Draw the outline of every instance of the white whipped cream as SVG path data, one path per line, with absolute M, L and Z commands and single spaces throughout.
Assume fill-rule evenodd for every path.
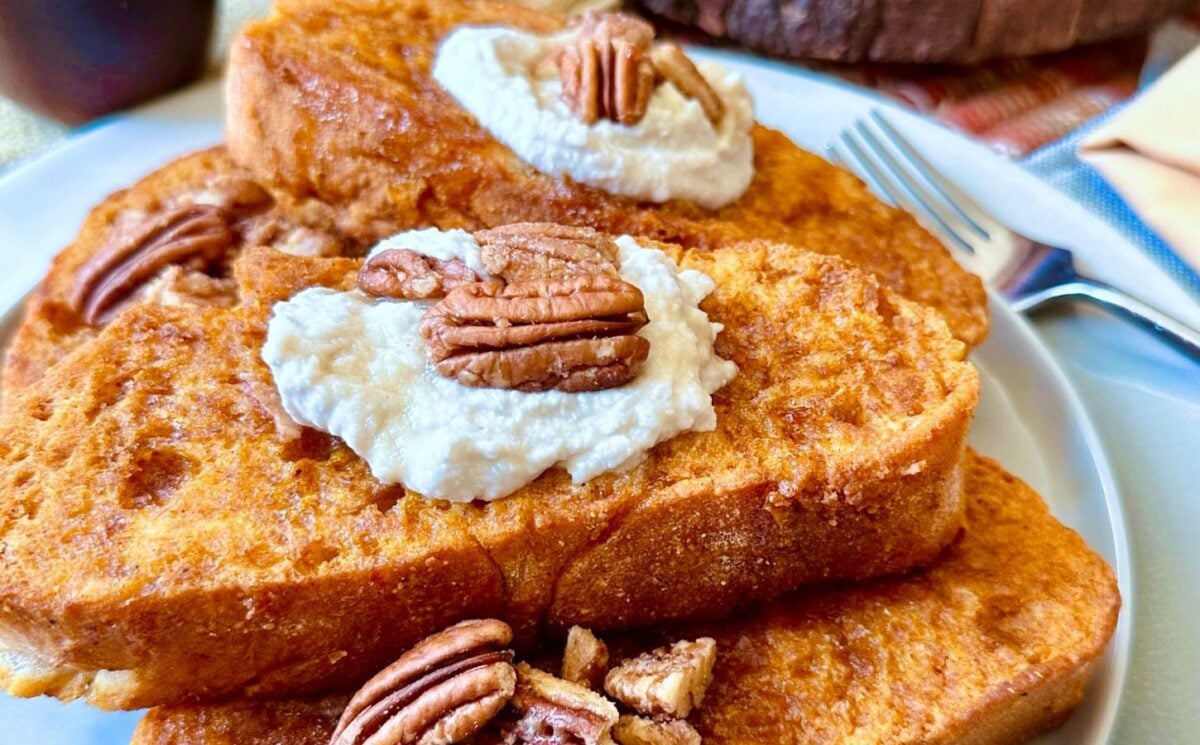
M 745 192 L 753 178 L 752 101 L 740 77 L 712 63 L 700 62 L 698 69 L 726 104 L 726 115 L 714 127 L 697 101 L 684 96 L 670 83 L 660 84 L 652 96 L 645 117 L 633 127 L 603 120 L 589 126 L 576 117 L 561 98 L 562 85 L 557 76 L 537 77 L 533 70 L 545 55 L 569 42 L 573 35 L 539 36 L 504 27 L 461 27 L 446 37 L 439 48 L 433 71 L 434 78 L 498 139 L 536 169 L 555 176 L 566 175 L 579 182 L 621 195 L 657 202 L 682 198 L 715 209 L 734 201 Z
M 375 477 L 385 483 L 401 483 L 426 496 L 457 501 L 490 500 L 510 494 L 555 465 L 565 468 L 576 482 L 638 463 L 650 448 L 685 431 L 709 431 L 717 425 L 710 395 L 736 375 L 736 365 L 715 355 L 713 345 L 720 328 L 697 306 L 715 287 L 707 274 L 679 268 L 668 255 L 625 236 L 618 239 L 622 277 L 642 290 L 649 322 L 639 333 L 650 341 L 649 355 L 636 378 L 624 387 L 586 393 L 533 392 L 466 387 L 435 372 L 418 329 L 428 302 L 376 300 L 359 291 L 339 292 L 321 288 L 308 289 L 275 306 L 262 355 L 271 370 L 285 410 L 298 422 L 334 434 L 368 462 Z M 444 259 L 459 257 L 469 264 L 479 247 L 465 232 L 412 231 L 384 241 L 388 247 L 405 247 Z

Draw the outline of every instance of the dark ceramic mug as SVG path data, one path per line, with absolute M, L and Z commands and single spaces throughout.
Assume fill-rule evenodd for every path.
M 205 69 L 214 16 L 214 0 L 0 0 L 0 93 L 62 121 L 77 124 L 145 100 L 196 79 Z

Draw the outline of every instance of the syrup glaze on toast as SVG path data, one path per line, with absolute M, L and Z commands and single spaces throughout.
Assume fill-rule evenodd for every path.
M 1072 531 L 1056 521 L 1033 491 L 988 459 L 970 453 L 966 467 L 967 524 L 964 533 L 932 567 L 906 576 L 785 596 L 738 620 L 662 628 L 640 637 L 607 639 L 617 654 L 630 655 L 664 641 L 706 635 L 716 638 L 719 649 L 714 681 L 694 722 L 707 743 L 915 743 L 999 745 L 1021 742 L 1062 721 L 1081 698 L 1087 680 L 1114 629 L 1121 600 L 1110 568 Z M 343 695 L 323 699 L 235 703 L 151 710 L 139 726 L 131 745 L 194 745 L 236 742 L 246 745 L 325 745 L 347 699 Z
M 873 273 L 886 286 L 940 311 L 956 337 L 974 346 L 987 334 L 986 299 L 980 281 L 957 265 L 946 250 L 906 214 L 880 203 L 858 179 L 797 147 L 781 133 L 757 125 L 753 133 L 757 174 L 749 190 L 735 203 L 714 212 L 686 202 L 640 203 L 535 171 L 492 137 L 431 78 L 430 70 L 439 40 L 460 24 L 503 24 L 546 33 L 562 27 L 562 19 L 522 7 L 475 0 L 280 0 L 271 18 L 249 26 L 233 45 L 228 80 L 228 138 L 232 156 L 265 183 L 342 207 L 352 216 L 344 223 L 352 237 L 368 243 L 406 228 L 430 225 L 473 229 L 523 221 L 560 222 L 649 237 L 693 247 L 712 247 L 751 240 L 783 241 L 819 253 L 840 256 Z
M 845 262 L 778 244 L 761 243 L 709 251 L 663 246 L 685 265 L 710 273 L 718 286 L 703 308 L 724 326 L 716 351 L 740 365 L 739 375 L 715 396 L 717 431 L 685 434 L 654 449 L 645 464 L 577 485 L 555 469 L 511 497 L 491 504 L 446 506 L 374 481 L 361 460 L 333 438 L 308 429 L 288 440 L 271 417 L 272 386 L 259 352 L 272 303 L 311 285 L 350 287 L 360 260 L 300 258 L 267 248 L 247 249 L 234 262 L 240 304 L 229 308 L 135 304 L 5 404 L 0 419 L 0 623 L 10 654 L 4 686 L 25 696 L 43 692 L 124 708 L 234 695 L 285 695 L 359 682 L 404 646 L 459 617 L 491 615 L 509 619 L 527 641 L 544 628 L 579 623 L 603 630 L 673 618 L 715 616 L 805 583 L 830 578 L 856 579 L 899 571 L 930 561 L 958 530 L 962 515 L 960 456 L 978 391 L 977 374 L 935 312 L 900 298 Z

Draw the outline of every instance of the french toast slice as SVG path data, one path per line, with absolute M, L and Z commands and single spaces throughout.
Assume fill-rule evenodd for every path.
M 78 345 L 95 336 L 97 328 L 87 323 L 71 305 L 74 284 L 81 269 L 129 224 L 180 205 L 203 204 L 223 207 L 231 219 L 236 245 L 229 255 L 234 256 L 244 245 L 264 245 L 303 255 L 334 255 L 357 252 L 358 247 L 337 227 L 338 211 L 314 200 L 296 199 L 282 193 L 272 193 L 253 180 L 248 172 L 235 165 L 222 145 L 179 158 L 143 178 L 129 188 L 114 193 L 88 213 L 74 242 L 56 256 L 46 276 L 26 303 L 24 318 L 5 352 L 0 401 L 42 377 L 46 370 Z M 177 277 L 171 302 L 215 303 L 234 298 L 236 288 L 216 282 L 190 288 Z M 157 283 L 160 296 L 169 293 L 162 277 Z
M 1035 493 L 988 458 L 971 453 L 965 467 L 966 529 L 935 565 L 905 576 L 803 592 L 779 599 L 736 620 L 659 629 L 649 634 L 608 641 L 623 654 L 633 654 L 662 642 L 705 635 L 716 638 L 718 650 L 715 679 L 692 722 L 710 745 L 762 743 L 848 743 L 1012 745 L 1061 723 L 1078 702 L 1116 624 L 1121 599 L 1111 569 L 1075 533 L 1055 520 Z M 325 745 L 348 697 L 335 695 L 322 699 L 235 703 L 150 710 L 137 729 L 131 745 Z
M 369 243 L 402 229 L 430 225 L 476 229 L 525 220 L 579 224 L 618 234 L 643 235 L 692 247 L 712 247 L 750 240 L 780 241 L 847 259 L 904 296 L 940 310 L 955 336 L 973 346 L 987 334 L 986 299 L 981 282 L 956 264 L 945 248 L 905 213 L 880 203 L 858 179 L 799 148 L 781 133 L 756 125 L 753 134 L 756 176 L 748 191 L 735 202 L 714 212 L 686 202 L 641 203 L 533 170 L 480 126 L 429 74 L 438 44 L 447 33 L 461 24 L 503 24 L 544 33 L 563 27 L 563 19 L 526 8 L 477 0 L 278 0 L 271 18 L 249 26 L 233 45 L 228 72 L 227 138 L 232 156 L 265 183 L 344 207 L 353 214 L 346 227 L 356 239 Z
M 978 376 L 936 312 L 899 297 L 845 262 L 781 244 L 759 243 L 709 251 L 661 245 L 685 266 L 707 271 L 717 287 L 702 307 L 724 327 L 716 351 L 740 366 L 736 378 L 715 394 L 716 431 L 684 434 L 653 449 L 641 465 L 576 484 L 555 468 L 509 498 L 485 504 L 445 504 L 376 482 L 360 458 L 333 437 L 281 425 L 269 372 L 259 356 L 272 304 L 310 286 L 350 287 L 361 260 L 296 257 L 263 247 L 242 251 L 233 267 L 240 302 L 231 308 L 136 302 L 10 400 L 0 412 L 0 636 L 9 650 L 0 660 L 0 682 L 14 694 L 83 697 L 104 708 L 132 708 L 237 695 L 282 696 L 356 684 L 417 638 L 464 616 L 496 616 L 511 621 L 524 641 L 574 622 L 600 629 L 633 627 L 668 619 L 721 616 L 749 601 L 773 597 L 804 583 L 890 574 L 931 561 L 956 533 L 962 521 L 961 455 L 978 392 Z

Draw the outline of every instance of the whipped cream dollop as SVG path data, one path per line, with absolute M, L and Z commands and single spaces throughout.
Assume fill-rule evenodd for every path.
M 715 209 L 732 202 L 744 193 L 753 179 L 752 100 L 740 77 L 712 63 L 700 62 L 696 67 L 726 104 L 726 112 L 719 124 L 712 124 L 697 101 L 684 96 L 670 83 L 661 84 L 652 95 L 645 117 L 632 127 L 605 120 L 589 125 L 578 119 L 562 99 L 562 84 L 557 75 L 537 75 L 539 61 L 574 38 L 570 32 L 543 37 L 506 27 L 466 27 L 457 28 L 440 44 L 433 70 L 434 78 L 494 136 L 525 161 L 546 174 L 564 176 L 613 193 L 648 201 L 687 200 Z
M 555 465 L 566 469 L 576 483 L 638 463 L 653 446 L 686 431 L 708 431 L 717 425 L 711 395 L 736 375 L 736 365 L 715 355 L 714 341 L 721 328 L 697 306 L 714 288 L 713 280 L 699 271 L 681 270 L 668 255 L 625 236 L 618 239 L 621 277 L 643 291 L 648 322 L 638 333 L 650 341 L 649 355 L 634 380 L 622 387 L 585 393 L 535 392 L 467 387 L 439 374 L 432 365 L 418 327 L 430 302 L 381 300 L 356 290 L 345 292 L 313 287 L 274 307 L 262 355 L 272 372 L 285 409 L 297 422 L 336 435 L 368 462 L 374 476 L 384 483 L 400 483 L 428 497 L 458 501 L 491 500 L 510 494 Z M 442 259 L 459 258 L 472 266 L 478 259 L 478 245 L 468 232 L 430 230 L 399 234 L 375 248 L 404 247 Z

